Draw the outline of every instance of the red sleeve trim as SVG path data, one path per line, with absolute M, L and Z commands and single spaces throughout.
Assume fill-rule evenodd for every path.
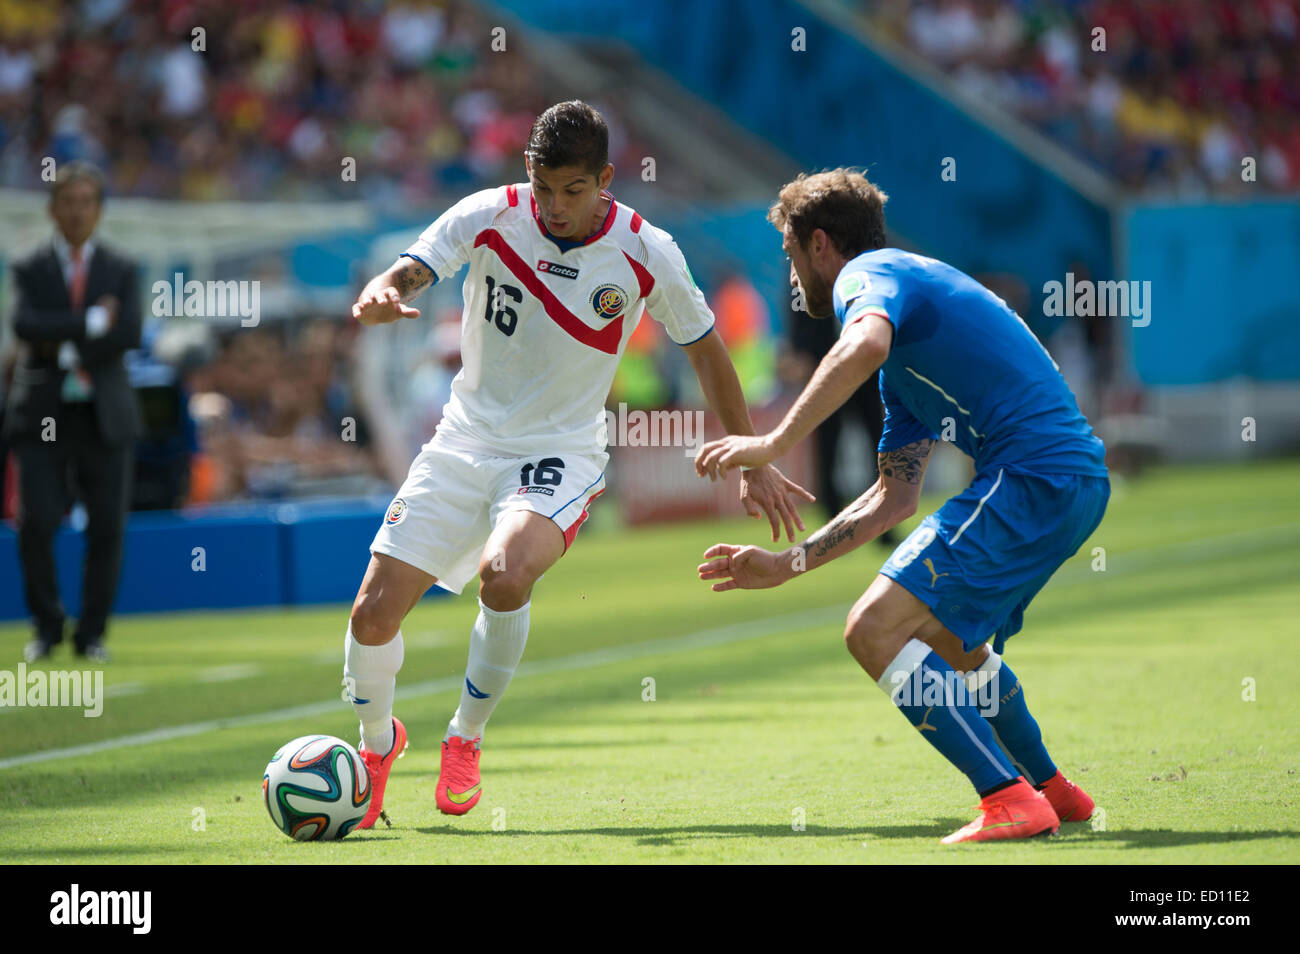
M 647 297 L 653 289 L 655 284 L 655 280 L 649 271 L 624 251 L 623 253 L 637 278 L 640 288 L 640 297 L 643 299 Z

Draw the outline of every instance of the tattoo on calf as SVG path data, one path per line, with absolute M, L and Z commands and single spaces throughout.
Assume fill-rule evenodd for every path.
M 933 440 L 925 439 L 892 451 L 878 455 L 878 468 L 881 476 L 913 484 L 919 484 L 924 470 L 924 466 L 933 446 Z

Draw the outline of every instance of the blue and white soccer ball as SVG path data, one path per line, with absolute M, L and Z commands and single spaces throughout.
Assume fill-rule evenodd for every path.
M 361 821 L 369 807 L 372 792 L 369 774 L 362 758 L 352 746 L 337 737 L 313 735 L 296 738 L 280 748 L 267 765 L 263 782 L 264 800 L 272 820 L 279 829 L 296 840 L 336 840 L 345 837 Z

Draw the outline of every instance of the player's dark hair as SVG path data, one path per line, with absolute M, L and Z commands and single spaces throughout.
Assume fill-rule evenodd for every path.
M 526 150 L 527 155 L 533 164 L 551 168 L 577 166 L 597 176 L 608 162 L 609 136 L 608 127 L 599 112 L 582 101 L 574 100 L 556 104 L 550 107 L 537 118 L 532 127 Z
M 63 164 L 59 167 L 54 180 L 50 188 L 50 197 L 52 201 L 62 189 L 76 182 L 83 181 L 89 182 L 96 188 L 96 202 L 102 205 L 105 191 L 105 179 L 103 173 L 95 166 L 85 161 L 77 160 Z
M 864 252 L 885 247 L 886 237 L 883 207 L 889 197 L 859 171 L 848 168 L 838 168 L 809 175 L 803 173 L 780 189 L 777 202 L 769 210 L 768 218 L 779 231 L 788 223 L 801 247 L 805 246 L 813 232 L 819 228 L 824 230 L 839 253 L 849 259 Z

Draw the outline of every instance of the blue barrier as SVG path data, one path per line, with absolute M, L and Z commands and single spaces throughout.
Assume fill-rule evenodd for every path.
M 1019 275 L 1031 290 L 1060 277 L 1075 263 L 1084 263 L 1095 278 L 1108 278 L 1113 270 L 1109 209 L 1079 192 L 982 123 L 877 55 L 857 38 L 830 25 L 795 0 L 666 0 L 652 4 L 611 4 L 598 0 L 502 0 L 504 6 L 532 28 L 626 42 L 650 63 L 673 75 L 683 86 L 719 106 L 734 121 L 771 142 L 809 169 L 859 164 L 891 197 L 886 213 L 891 228 L 907 243 L 970 273 L 992 272 Z M 1045 317 L 1040 310 L 1023 316 L 1038 333 L 1049 333 L 1059 319 Z M 791 30 L 805 28 L 806 53 L 791 49 Z M 945 156 L 956 160 L 956 181 L 940 179 Z M 771 253 L 784 265 L 777 245 Z
M 1178 206 L 1141 205 L 1128 211 L 1125 223 L 1128 247 L 1126 278 L 1151 282 L 1152 311 L 1150 325 L 1130 328 L 1129 335 L 1137 375 L 1147 385 L 1183 385 L 1219 381 L 1240 375 L 1258 380 L 1300 380 L 1300 247 L 1300 202 L 1282 201 Z
M 345 602 L 353 600 L 368 562 L 368 547 L 389 501 L 347 499 L 286 504 L 244 504 L 215 507 L 202 512 L 140 513 L 129 516 L 124 544 L 123 565 L 115 611 L 123 613 Z M 66 612 L 73 618 L 80 612 L 84 535 L 65 525 L 57 533 L 55 546 L 58 581 Z M 10 527 L 0 527 L 0 619 L 22 619 L 28 615 L 22 592 L 16 533 Z M 434 586 L 429 595 L 447 594 Z

